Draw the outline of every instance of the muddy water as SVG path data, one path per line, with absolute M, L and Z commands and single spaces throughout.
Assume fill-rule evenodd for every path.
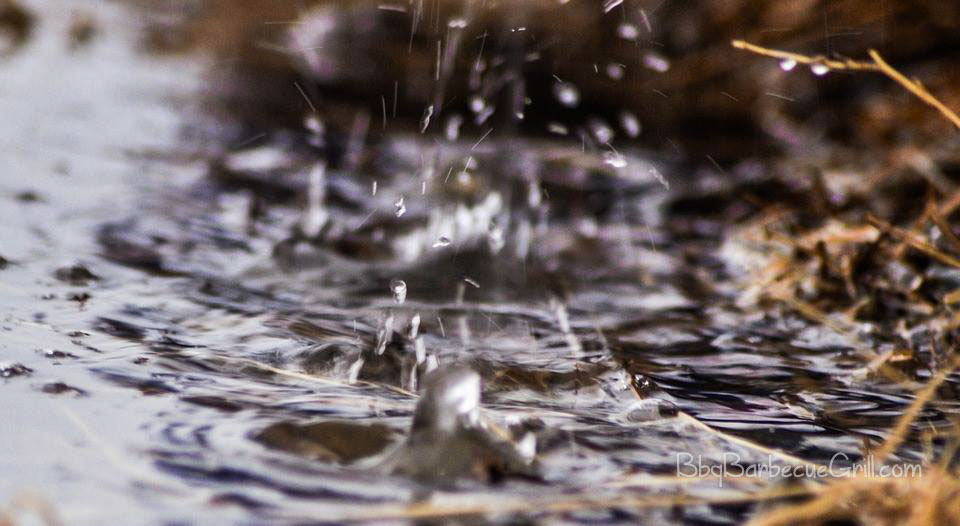
M 742 312 L 734 303 L 736 288 L 721 255 L 722 196 L 752 189 L 751 182 L 693 181 L 680 160 L 646 152 L 583 152 L 578 144 L 515 138 L 467 138 L 440 145 L 428 137 L 401 131 L 347 153 L 348 161 L 324 166 L 320 156 L 269 128 L 226 142 L 220 128 L 249 129 L 208 112 L 219 57 L 202 51 L 158 55 L 142 42 L 143 12 L 121 4 L 35 1 L 31 35 L 1 59 L 0 257 L 0 506 L 15 518 L 48 515 L 70 524 L 247 523 L 409 519 L 408 503 L 428 501 L 455 514 L 480 506 L 489 521 L 548 518 L 525 502 L 556 503 L 585 492 L 603 499 L 682 496 L 732 498 L 779 483 L 765 479 L 733 481 L 675 479 L 678 453 L 700 456 L 711 465 L 734 453 L 744 464 L 826 462 L 843 452 L 846 465 L 860 458 L 863 440 L 879 440 L 911 397 L 903 387 L 864 375 L 865 351 L 859 343 L 783 312 Z M 391 468 L 420 465 L 411 428 L 424 379 L 460 365 L 482 375 L 482 432 L 498 428 L 503 442 L 492 450 L 424 439 L 446 465 L 463 465 L 453 477 L 433 477 L 430 470 Z M 596 506 L 549 515 L 569 522 L 738 522 L 750 507 L 730 504 L 675 507 Z M 924 426 L 941 426 L 957 407 L 943 402 L 923 415 Z M 93 19 L 93 37 L 77 39 L 77 22 Z M 533 444 L 535 463 L 514 462 Z

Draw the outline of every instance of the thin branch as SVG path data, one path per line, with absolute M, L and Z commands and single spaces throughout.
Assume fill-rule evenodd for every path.
M 910 79 L 902 74 L 887 63 L 876 50 L 869 50 L 869 54 L 873 62 L 866 62 L 849 59 L 831 59 L 822 55 L 810 56 L 762 47 L 742 40 L 735 40 L 730 43 L 735 48 L 745 50 L 764 56 L 786 60 L 791 60 L 799 64 L 816 65 L 824 66 L 830 70 L 867 71 L 879 72 L 898 83 L 922 101 L 936 109 L 956 127 L 960 130 L 960 116 L 932 95 L 919 81 Z

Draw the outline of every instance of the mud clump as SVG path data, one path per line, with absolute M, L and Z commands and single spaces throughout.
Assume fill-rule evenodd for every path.
M 68 266 L 62 267 L 54 271 L 54 277 L 61 281 L 80 286 L 88 284 L 93 281 L 99 281 L 100 277 L 95 274 L 82 264 L 76 264 Z
M 30 12 L 15 0 L 0 0 L 0 57 L 11 54 L 28 41 L 35 23 L 35 18 Z
M 30 368 L 18 363 L 0 363 L 0 377 L 5 378 L 20 376 L 28 376 L 34 371 Z

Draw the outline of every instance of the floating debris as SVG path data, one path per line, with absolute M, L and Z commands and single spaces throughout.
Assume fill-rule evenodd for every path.
M 73 285 L 85 285 L 92 281 L 97 281 L 101 278 L 93 273 L 85 266 L 81 264 L 76 264 L 59 268 L 54 273 L 54 277 L 61 281 L 69 283 Z
M 451 242 L 449 238 L 445 236 L 441 236 L 432 246 L 434 247 L 432 248 L 444 247 L 449 246 Z
M 398 218 L 402 217 L 406 211 L 406 207 L 404 201 L 404 197 L 400 196 L 394 204 L 395 212 L 395 216 Z

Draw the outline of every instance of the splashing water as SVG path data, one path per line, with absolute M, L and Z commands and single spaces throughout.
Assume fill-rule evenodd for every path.
M 309 238 L 317 237 L 328 220 L 328 213 L 325 209 L 323 203 L 325 196 L 325 163 L 318 163 L 312 170 L 310 174 L 308 193 L 308 203 L 307 208 L 301 221 L 301 228 L 305 236 Z
M 392 293 L 394 300 L 397 304 L 404 304 L 407 294 L 407 285 L 404 280 L 398 279 L 394 279 L 390 281 L 389 287 Z

